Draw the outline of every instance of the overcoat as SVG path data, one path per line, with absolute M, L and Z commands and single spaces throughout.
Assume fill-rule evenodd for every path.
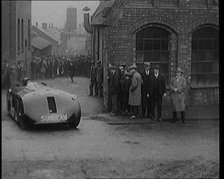
M 174 111 L 184 111 L 185 109 L 185 95 L 186 85 L 186 81 L 184 77 L 182 75 L 179 79 L 178 81 L 177 78 L 173 78 L 171 81 L 170 90 L 171 88 L 171 97 L 174 109 Z M 177 88 L 178 89 L 177 92 L 174 92 L 174 88 Z
M 141 91 L 142 79 L 140 74 L 136 71 L 136 73 L 135 71 L 132 77 L 131 85 L 129 91 L 129 105 L 134 106 L 140 106 L 141 104 Z

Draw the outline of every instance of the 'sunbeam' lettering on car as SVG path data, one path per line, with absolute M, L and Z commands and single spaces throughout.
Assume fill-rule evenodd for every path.
M 41 119 L 43 122 L 52 121 L 66 121 L 68 119 L 67 114 L 53 114 L 55 115 L 51 114 L 53 115 L 49 115 L 47 116 L 43 115 L 42 114 Z

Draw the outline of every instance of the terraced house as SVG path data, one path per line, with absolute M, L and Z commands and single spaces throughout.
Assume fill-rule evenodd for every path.
M 86 30 L 92 34 L 92 51 L 95 61 L 99 60 L 102 61 L 104 68 L 104 104 L 107 105 L 107 96 L 108 92 L 107 83 L 108 63 L 112 62 L 116 63 L 125 62 L 128 66 L 132 63 L 136 63 L 141 71 L 143 62 L 149 61 L 154 65 L 159 64 L 166 80 L 167 86 L 177 66 L 181 66 L 184 70 L 184 73 L 187 80 L 187 105 L 215 105 L 219 104 L 219 1 L 215 0 L 110 0 L 110 1 L 101 1 L 89 24 L 88 19 L 88 14 L 84 13 L 85 26 Z

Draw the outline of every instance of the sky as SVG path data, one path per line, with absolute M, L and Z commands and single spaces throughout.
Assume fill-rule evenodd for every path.
M 54 26 L 59 28 L 63 28 L 66 20 L 66 9 L 69 7 L 73 7 L 77 8 L 77 24 L 81 24 L 83 23 L 83 19 L 84 17 L 82 9 L 86 6 L 90 8 L 91 10 L 89 11 L 90 15 L 92 15 L 98 6 L 100 2 L 98 1 L 89 1 L 85 0 L 81 1 L 74 0 L 66 1 L 50 1 L 44 0 L 46 1 L 32 1 L 32 24 L 35 25 L 37 21 L 39 26 L 41 26 L 42 22 L 51 23 L 53 23 Z

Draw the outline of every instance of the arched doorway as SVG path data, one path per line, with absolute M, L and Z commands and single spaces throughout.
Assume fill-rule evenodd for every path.
M 200 28 L 199 28 L 193 32 L 192 37 L 192 50 L 191 71 L 191 84 L 194 86 L 203 86 L 214 85 L 218 85 L 219 81 L 219 31 L 215 28 L 211 26 L 205 26 Z
M 136 33 L 136 63 L 140 65 L 140 67 L 142 63 L 147 61 L 151 62 L 152 69 L 157 63 L 159 65 L 161 69 L 161 73 L 162 73 L 165 79 L 167 85 L 168 87 L 170 76 L 170 67 L 171 57 L 175 64 L 176 63 L 177 47 L 176 48 L 177 42 L 177 37 L 174 33 L 167 29 L 159 26 L 155 26 L 151 25 L 153 26 L 148 26 L 143 28 Z M 142 67 L 139 68 L 142 69 Z

